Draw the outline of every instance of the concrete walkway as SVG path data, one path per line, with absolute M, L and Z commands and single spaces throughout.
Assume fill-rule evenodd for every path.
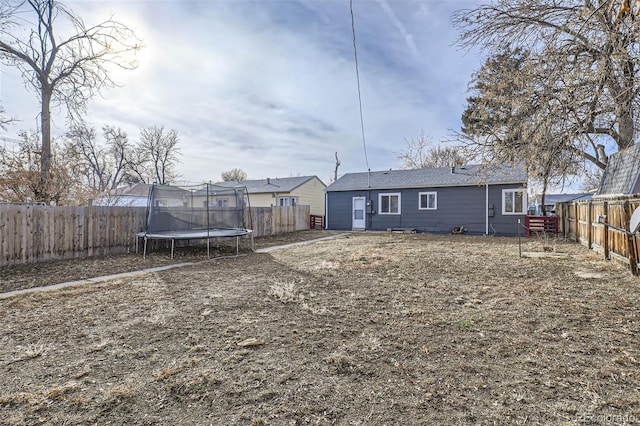
M 140 276 L 145 274 L 204 263 L 217 260 L 231 258 L 236 258 L 236 256 L 225 256 L 194 262 L 188 262 L 151 268 L 135 271 L 79 280 L 56 284 L 48 286 L 36 287 L 8 292 L 0 293 L 0 299 L 7 299 L 19 295 L 57 290 L 69 287 L 90 284 L 95 284 L 121 278 Z M 348 235 L 348 233 L 343 233 L 325 237 L 277 246 L 263 248 L 254 251 L 257 253 L 267 253 L 276 250 L 326 240 L 332 239 Z
M 306 241 L 302 241 L 278 246 L 268 247 L 263 248 L 255 251 L 257 253 L 267 253 L 272 251 L 291 247 L 305 244 L 315 242 L 333 239 L 345 236 L 350 234 L 346 232 L 347 233 L 343 233 L 329 236 L 315 239 Z

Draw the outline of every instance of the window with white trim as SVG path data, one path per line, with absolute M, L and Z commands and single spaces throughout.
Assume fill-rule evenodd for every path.
M 298 205 L 298 197 L 279 197 L 278 204 L 283 207 L 294 206 Z
M 503 189 L 502 192 L 503 203 L 502 204 L 502 214 L 508 215 L 509 214 L 525 214 L 526 210 L 526 193 L 524 189 Z
M 419 210 L 437 210 L 437 192 L 419 192 Z
M 379 194 L 379 214 L 400 214 L 401 212 L 400 206 L 401 198 L 401 193 L 387 193 L 385 194 Z
M 217 198 L 214 200 L 204 201 L 203 203 L 205 208 L 208 207 L 219 207 L 224 208 L 229 207 L 229 202 L 228 198 Z

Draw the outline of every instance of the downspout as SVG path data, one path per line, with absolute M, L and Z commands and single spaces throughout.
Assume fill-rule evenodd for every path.
M 324 223 L 325 229 L 329 229 L 328 220 L 328 193 L 329 192 L 325 191 L 325 219 Z
M 488 183 L 485 183 L 485 212 L 486 216 L 485 231 L 485 235 L 489 235 L 489 187 Z
M 374 228 L 373 227 L 373 214 L 368 212 L 372 211 L 373 202 L 371 199 L 371 191 L 367 189 L 367 195 L 365 199 L 365 230 Z M 370 208 L 367 207 L 367 202 L 370 203 Z

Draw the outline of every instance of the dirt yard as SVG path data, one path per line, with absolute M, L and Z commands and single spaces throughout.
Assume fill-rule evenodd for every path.
M 528 240 L 523 250 L 550 254 L 536 257 L 519 258 L 517 240 L 508 238 L 363 233 L 276 250 L 100 283 L 0 299 L 0 424 L 5 425 L 157 425 L 419 425 L 534 424 L 547 425 L 640 424 L 640 281 L 624 269 L 575 244 L 561 241 L 544 243 L 555 251 L 545 253 L 540 240 Z M 14 276 L 2 275 L 2 280 L 20 280 L 18 269 L 12 269 Z
M 54 261 L 35 264 L 28 264 L 5 267 L 0 267 L 0 293 L 29 288 L 45 286 L 128 272 L 193 262 L 201 262 L 207 260 L 206 245 L 201 244 L 175 248 L 173 260 L 168 249 L 150 250 L 144 261 L 142 253 L 134 253 L 77 259 L 70 261 Z M 320 238 L 341 233 L 331 231 L 309 230 L 253 239 L 256 250 L 267 247 L 283 245 Z M 218 240 L 212 240 L 210 247 L 210 254 L 211 258 L 236 255 L 235 238 Z M 239 247 L 239 252 L 244 255 L 251 253 L 251 239 L 242 237 Z

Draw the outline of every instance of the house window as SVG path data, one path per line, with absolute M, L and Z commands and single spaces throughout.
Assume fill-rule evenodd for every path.
M 229 207 L 229 199 L 227 198 L 216 198 L 214 202 L 214 200 L 204 201 L 204 206 L 205 208 L 210 207 L 215 207 L 224 208 Z
M 420 192 L 419 195 L 419 210 L 437 210 L 437 192 Z
M 526 210 L 526 194 L 523 189 L 505 189 L 502 191 L 503 197 L 503 205 L 502 214 L 524 214 Z
M 379 194 L 379 214 L 400 214 L 400 209 L 401 193 L 390 193 L 388 194 Z
M 296 206 L 298 203 L 298 197 L 280 197 L 279 200 L 278 205 L 282 207 Z

